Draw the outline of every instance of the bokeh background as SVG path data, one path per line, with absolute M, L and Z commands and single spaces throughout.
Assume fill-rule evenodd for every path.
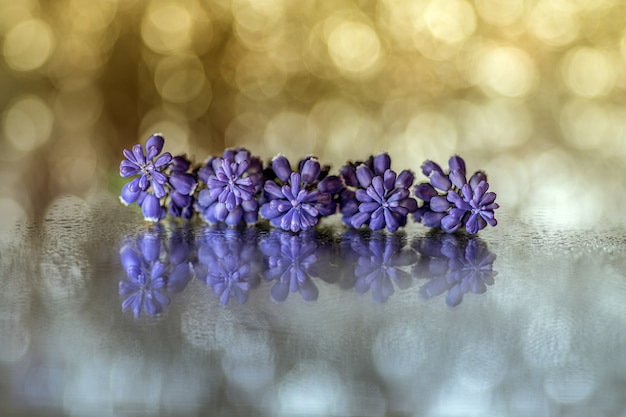
M 348 159 L 358 159 L 386 149 L 392 156 L 396 167 L 417 170 L 426 157 L 443 162 L 454 152 L 466 156 L 469 169 L 486 169 L 501 206 L 527 217 L 547 218 L 564 226 L 594 223 L 604 217 L 615 218 L 626 201 L 621 192 L 626 153 L 626 61 L 625 2 L 618 0 L 334 0 L 330 1 L 244 0 L 58 0 L 1 0 L 0 7 L 0 209 L 4 225 L 23 217 L 39 217 L 54 198 L 67 192 L 86 199 L 104 189 L 116 192 L 114 179 L 123 148 L 145 140 L 152 132 L 162 132 L 172 153 L 188 153 L 200 161 L 228 146 L 245 146 L 266 159 L 280 151 L 293 159 L 312 153 L 336 167 Z

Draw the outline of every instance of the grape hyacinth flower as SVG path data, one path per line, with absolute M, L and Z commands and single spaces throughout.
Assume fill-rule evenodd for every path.
M 124 186 L 121 193 L 120 201 L 127 206 L 136 202 L 141 207 L 144 218 L 148 221 L 157 222 L 165 216 L 165 211 L 161 204 L 161 200 L 167 195 L 166 187 L 169 179 L 167 170 L 173 158 L 169 152 L 161 153 L 164 143 L 164 138 L 158 134 L 154 134 L 148 139 L 144 150 L 140 144 L 133 146 L 132 150 L 124 149 L 123 153 L 126 159 L 120 163 L 120 175 L 124 178 L 137 177 Z
M 266 181 L 264 187 L 267 201 L 261 206 L 261 215 L 270 221 L 272 225 L 294 232 L 309 230 L 315 226 L 321 217 L 331 215 L 336 212 L 336 203 L 333 197 L 339 193 L 343 187 L 341 179 L 336 176 L 324 176 L 321 165 L 317 159 L 313 157 L 305 158 L 300 164 L 300 171 L 295 173 L 286 157 L 279 155 L 272 160 L 272 172 L 276 179 Z
M 398 174 L 391 169 L 391 159 L 387 153 L 381 153 L 372 159 L 371 166 L 367 164 L 360 164 L 354 172 L 350 165 L 344 166 L 342 174 L 347 184 L 354 184 L 356 179 L 357 187 L 353 198 L 347 198 L 343 200 L 341 210 L 344 216 L 344 222 L 350 226 L 357 229 L 364 225 L 368 225 L 371 230 L 380 230 L 386 228 L 390 232 L 394 232 L 406 224 L 408 214 L 417 210 L 417 201 L 410 196 L 409 188 L 413 185 L 414 175 L 408 170 L 404 170 Z
M 467 182 L 465 163 L 461 156 L 452 156 L 449 161 L 449 170 L 446 174 L 439 165 L 431 161 L 426 161 L 422 166 L 422 172 L 429 178 L 430 182 L 418 184 L 414 190 L 415 196 L 424 202 L 414 215 L 416 221 L 421 222 L 427 227 L 440 228 L 449 233 L 453 233 L 464 227 L 469 234 L 475 234 L 487 225 L 496 226 L 497 222 L 494 215 L 494 210 L 500 207 L 495 201 L 497 195 L 493 192 L 487 192 L 489 186 L 486 176 L 483 171 L 476 171 Z
M 258 219 L 258 207 L 263 183 L 262 170 L 262 162 L 257 158 L 252 156 L 248 150 L 242 148 L 234 150 L 225 150 L 223 157 L 215 157 L 209 158 L 204 167 L 199 170 L 199 178 L 206 184 L 206 188 L 200 191 L 196 206 L 203 220 L 211 224 L 222 222 L 234 226 L 243 221 L 249 224 L 255 223 Z
M 179 155 L 172 158 L 170 168 L 169 185 L 171 189 L 169 207 L 169 213 L 174 217 L 181 217 L 188 220 L 192 218 L 194 211 L 193 207 L 195 202 L 194 193 L 198 183 L 197 176 L 194 172 L 190 172 L 192 168 L 191 161 L 184 155 Z

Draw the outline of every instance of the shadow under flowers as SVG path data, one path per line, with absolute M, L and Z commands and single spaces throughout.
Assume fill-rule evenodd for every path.
M 158 227 L 150 231 L 145 232 L 135 238 L 128 238 L 120 251 L 120 259 L 127 276 L 119 282 L 119 294 L 123 297 L 122 306 L 123 311 L 132 310 L 134 317 L 139 317 L 142 311 L 152 316 L 161 314 L 170 303 L 170 297 L 166 294 L 180 292 L 184 290 L 192 276 L 191 260 L 194 250 L 193 238 L 183 230 L 175 230 L 168 239 L 162 227 Z
M 419 261 L 413 269 L 414 277 L 431 279 L 420 288 L 420 295 L 427 299 L 446 293 L 446 303 L 452 307 L 459 305 L 467 293 L 481 294 L 486 292 L 487 286 L 494 285 L 494 277 L 498 274 L 493 269 L 493 264 L 497 256 L 488 250 L 487 244 L 478 238 L 464 235 L 433 233 L 426 237 L 417 239 L 412 246 L 421 255 Z

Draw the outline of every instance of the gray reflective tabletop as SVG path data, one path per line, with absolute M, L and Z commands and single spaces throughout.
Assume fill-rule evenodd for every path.
M 289 234 L 263 225 L 240 229 L 210 227 L 201 223 L 165 223 L 155 227 L 143 222 L 140 214 L 117 204 L 115 196 L 104 195 L 87 201 L 72 197 L 58 198 L 39 224 L 20 224 L 0 237 L 1 290 L 0 295 L 0 415 L 134 416 L 281 415 L 391 416 L 626 416 L 626 291 L 624 226 L 605 224 L 588 228 L 560 227 L 549 215 L 526 218 L 503 209 L 498 214 L 500 224 L 475 236 L 437 234 L 412 222 L 399 234 L 348 230 L 336 219 L 324 222 L 313 233 Z

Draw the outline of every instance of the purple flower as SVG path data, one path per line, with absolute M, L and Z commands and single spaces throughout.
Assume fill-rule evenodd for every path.
M 122 307 L 124 311 L 132 310 L 134 316 L 139 317 L 143 309 L 148 315 L 158 315 L 162 313 L 164 308 L 170 304 L 170 299 L 165 293 L 182 291 L 191 278 L 192 273 L 189 261 L 193 246 L 188 239 L 181 236 L 175 231 L 169 241 L 169 247 L 162 244 L 163 236 L 163 230 L 147 232 L 138 237 L 135 244 L 125 244 L 120 251 L 121 262 L 126 272 L 127 278 L 119 281 L 119 293 L 123 298 Z
M 274 301 L 279 302 L 285 301 L 290 292 L 299 292 L 306 302 L 318 299 L 319 291 L 313 280 L 323 275 L 318 265 L 318 258 L 316 254 L 318 247 L 316 236 L 310 232 L 294 235 L 281 230 L 274 230 L 269 237 L 261 241 L 260 246 L 262 252 L 265 256 L 267 267 L 264 276 L 266 281 L 276 281 L 271 290 L 271 296 Z
M 465 293 L 483 294 L 487 287 L 494 284 L 494 277 L 498 274 L 493 269 L 493 264 L 497 256 L 489 251 L 486 244 L 477 238 L 464 238 L 454 235 L 440 236 L 436 235 L 417 241 L 414 247 L 422 256 L 414 271 L 415 275 L 431 278 L 420 290 L 420 294 L 425 298 L 431 298 L 447 292 L 446 303 L 453 308 L 462 302 Z
M 448 232 L 453 232 L 457 230 L 464 224 L 468 233 L 473 234 L 486 227 L 487 223 L 491 226 L 497 226 L 497 221 L 494 215 L 494 210 L 500 206 L 495 201 L 497 195 L 493 192 L 487 192 L 489 185 L 485 180 L 481 180 L 476 186 L 471 186 L 468 182 L 462 186 L 460 194 L 453 190 L 448 193 L 447 200 L 455 206 L 449 210 L 449 214 L 440 220 L 442 229 Z
M 414 251 L 404 248 L 404 242 L 399 235 L 386 235 L 378 233 L 374 233 L 368 236 L 360 234 L 347 235 L 343 237 L 349 240 L 351 249 L 359 255 L 354 271 L 356 279 L 355 286 L 356 291 L 360 293 L 371 291 L 373 300 L 383 303 L 395 292 L 395 287 L 405 290 L 410 287 L 412 283 L 411 274 L 405 269 L 417 262 L 417 256 Z
M 120 199 L 123 204 L 128 205 L 137 202 L 141 206 L 145 219 L 151 221 L 158 221 L 164 216 L 160 200 L 167 195 L 166 187 L 169 178 L 166 172 L 172 160 L 171 154 L 167 152 L 160 155 L 165 141 L 162 136 L 155 134 L 148 139 L 144 150 L 140 144 L 133 146 L 132 150 L 125 149 L 123 153 L 126 159 L 120 163 L 120 175 L 125 178 L 137 177 L 123 187 Z M 148 204 L 143 208 L 144 203 Z
M 261 161 L 257 158 L 251 156 L 249 151 L 242 149 L 224 151 L 223 157 L 211 157 L 199 172 L 199 177 L 206 184 L 207 188 L 201 190 L 198 196 L 197 207 L 202 218 L 207 222 L 213 224 L 221 221 L 233 226 L 239 224 L 242 220 L 249 224 L 254 223 L 258 220 L 258 210 L 260 194 L 263 182 Z
M 185 219 L 191 219 L 194 212 L 193 206 L 195 201 L 194 192 L 198 184 L 197 175 L 192 170 L 191 161 L 184 155 L 179 155 L 172 158 L 170 171 L 169 183 L 171 190 L 170 195 L 169 212 L 174 217 L 181 217 Z
M 415 187 L 414 192 L 417 198 L 423 201 L 422 205 L 418 208 L 414 215 L 416 221 L 421 222 L 427 227 L 440 228 L 449 233 L 453 233 L 464 227 L 469 234 L 474 234 L 488 225 L 495 226 L 497 222 L 494 215 L 494 210 L 500 206 L 495 202 L 496 194 L 492 192 L 487 192 L 489 185 L 486 180 L 486 175 L 481 171 L 474 173 L 468 182 L 466 178 L 465 160 L 458 156 L 452 156 L 448 162 L 449 170 L 447 174 L 435 163 L 427 160 L 422 166 L 422 172 L 429 177 L 430 183 L 420 183 Z
M 338 176 L 324 176 L 319 162 L 313 157 L 306 158 L 300 165 L 300 172 L 293 172 L 289 162 L 284 156 L 276 156 L 272 162 L 272 170 L 277 179 L 266 181 L 264 188 L 267 200 L 261 207 L 261 215 L 271 221 L 274 226 L 294 232 L 309 230 L 315 226 L 321 217 L 336 213 L 336 203 L 332 197 L 339 193 L 343 185 Z
M 389 155 L 384 152 L 371 159 L 371 164 L 362 164 L 357 167 L 353 177 L 353 169 L 351 165 L 344 166 L 341 172 L 347 184 L 353 184 L 356 177 L 356 190 L 353 197 L 348 193 L 344 193 L 341 199 L 341 208 L 344 222 L 348 225 L 357 229 L 366 223 L 371 230 L 380 230 L 386 227 L 389 232 L 394 232 L 406 224 L 408 214 L 417 210 L 417 202 L 409 196 L 414 177 L 410 171 L 404 170 L 398 175 L 390 169 L 391 161 Z
M 256 232 L 250 228 L 243 231 L 232 229 L 211 228 L 204 230 L 199 240 L 197 272 L 199 278 L 204 280 L 208 286 L 212 288 L 213 292 L 220 297 L 220 303 L 225 306 L 231 298 L 236 298 L 240 304 L 246 303 L 249 291 L 259 282 L 260 257 L 256 241 Z

